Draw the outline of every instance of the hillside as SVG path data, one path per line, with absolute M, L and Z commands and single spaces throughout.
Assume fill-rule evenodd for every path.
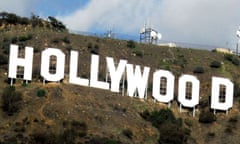
M 0 139 L 1 143 L 98 143 L 140 143 L 154 144 L 166 142 L 167 140 L 162 137 L 169 137 L 181 140 L 172 142 L 195 144 L 212 143 L 239 143 L 240 134 L 238 129 L 240 125 L 239 114 L 240 59 L 238 57 L 204 50 L 200 50 L 185 48 L 172 48 L 146 44 L 140 44 L 132 41 L 128 41 L 70 34 L 66 31 L 60 31 L 45 27 L 33 26 L 29 24 L 2 24 L 0 28 L 0 93 L 2 97 L 0 101 L 2 108 L 0 111 Z M 40 75 L 40 59 L 41 51 L 48 47 L 57 48 L 62 50 L 69 57 L 69 49 L 79 51 L 79 65 L 81 68 L 79 72 L 82 77 L 89 77 L 91 53 L 100 55 L 100 70 L 99 79 L 104 81 L 106 70 L 105 57 L 113 57 L 116 61 L 124 59 L 131 63 L 142 67 L 146 66 L 151 67 L 148 94 L 148 99 L 144 100 L 137 98 L 132 98 L 122 94 L 99 89 L 74 85 L 68 83 L 68 76 L 69 58 L 67 56 L 65 72 L 65 80 L 60 83 L 48 83 L 43 86 Z M 16 44 L 23 48 L 26 46 L 30 46 L 34 48 L 34 56 L 33 79 L 30 84 L 24 84 L 21 79 L 15 81 L 14 88 L 9 88 L 7 73 L 8 71 L 8 58 L 9 44 Z M 234 105 L 227 115 L 223 112 L 219 111 L 215 116 L 210 112 L 209 97 L 211 94 L 211 76 L 216 76 L 228 78 L 235 84 Z M 200 81 L 200 102 L 196 112 L 196 117 L 192 117 L 192 110 L 184 109 L 184 112 L 180 113 L 177 98 L 178 78 L 183 74 L 189 74 L 197 76 Z M 153 101 L 151 94 L 152 73 L 158 69 L 163 69 L 171 71 L 175 77 L 175 99 L 172 103 L 170 110 L 167 109 L 167 105 Z M 17 95 L 21 98 L 18 99 L 7 99 Z M 9 102 L 6 109 L 6 98 Z

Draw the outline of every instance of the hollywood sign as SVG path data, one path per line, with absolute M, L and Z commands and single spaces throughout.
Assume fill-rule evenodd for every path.
M 116 93 L 120 92 L 120 84 L 122 79 L 126 74 L 127 86 L 127 96 L 133 97 L 137 93 L 139 98 L 143 99 L 147 97 L 147 89 L 150 70 L 150 67 L 144 66 L 143 71 L 139 65 L 128 64 L 127 60 L 122 60 L 116 65 L 112 57 L 106 57 L 106 65 L 111 81 L 112 82 L 102 81 L 98 80 L 99 66 L 99 55 L 91 54 L 90 78 L 83 78 L 78 76 L 78 52 L 72 50 L 70 54 L 69 83 L 78 85 L 83 86 L 87 86 L 102 89 L 109 90 Z M 57 82 L 64 79 L 65 61 L 65 55 L 60 49 L 54 48 L 47 48 L 41 52 L 41 67 L 40 74 L 45 80 L 53 82 Z M 215 110 L 222 110 L 227 112 L 233 105 L 233 91 L 234 85 L 230 80 L 226 78 L 216 77 L 212 77 L 211 102 L 211 108 Z M 193 75 L 183 74 L 178 80 L 178 100 L 180 104 L 180 110 L 182 106 L 189 108 L 193 108 L 195 115 L 195 107 L 199 104 L 200 82 L 197 77 Z M 152 97 L 157 101 L 163 103 L 170 103 L 174 98 L 174 85 L 175 77 L 170 71 L 158 69 L 153 73 L 152 92 Z M 19 66 L 24 68 L 23 79 L 27 81 L 31 81 L 32 77 L 33 55 L 34 55 L 32 47 L 25 47 L 25 57 L 20 59 L 18 55 L 19 47 L 16 45 L 10 45 L 9 66 L 8 78 L 13 79 L 17 79 L 17 67 Z M 50 57 L 55 55 L 56 59 L 56 69 L 55 73 L 49 73 L 50 61 Z M 187 83 L 191 83 L 191 98 L 186 98 L 186 87 Z M 165 88 L 167 92 L 163 93 L 160 92 L 162 78 L 166 78 L 166 83 Z M 221 95 L 220 94 L 221 92 L 219 87 L 224 86 L 224 101 L 220 100 Z

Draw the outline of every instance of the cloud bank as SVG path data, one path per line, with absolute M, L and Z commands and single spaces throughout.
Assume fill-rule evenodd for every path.
M 110 27 L 112 27 L 115 33 L 120 33 L 138 36 L 139 34 L 139 30 L 143 27 L 145 23 L 163 34 L 163 40 L 211 45 L 227 47 L 234 49 L 237 41 L 236 32 L 240 23 L 240 15 L 239 0 L 161 0 L 131 0 L 127 1 L 119 0 L 90 0 L 82 4 L 83 1 L 77 3 L 73 1 L 54 1 L 24 0 L 19 1 L 13 0 L 2 0 L 0 3 L 0 11 L 6 11 L 15 13 L 22 16 L 30 16 L 31 12 L 33 12 L 38 15 L 42 13 L 50 15 L 54 13 L 59 13 L 57 17 L 65 23 L 69 29 L 81 31 L 100 32 L 105 32 Z M 62 9 L 62 5 L 64 5 L 69 8 Z M 79 9 L 75 9 L 79 4 Z M 74 8 L 68 7 L 73 5 Z
M 138 35 L 139 31 L 146 21 L 151 27 L 162 33 L 164 40 L 205 44 L 230 47 L 236 42 L 236 37 L 235 33 L 240 23 L 240 15 L 239 0 L 193 0 L 147 0 L 149 1 L 141 0 L 133 0 L 129 1 L 115 0 L 108 1 L 104 0 L 91 0 L 86 6 L 68 15 L 58 17 L 71 29 L 83 31 L 104 31 L 110 26 L 114 27 L 115 32 L 126 33 L 132 35 Z
M 4 11 L 8 12 L 15 13 L 18 15 L 23 16 L 29 16 L 34 9 L 34 6 L 33 6 L 36 1 L 37 0 L 1 0 L 0 3 L 0 11 Z

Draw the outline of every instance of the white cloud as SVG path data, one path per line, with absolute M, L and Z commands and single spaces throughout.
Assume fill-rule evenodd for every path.
M 21 16 L 29 16 L 31 14 L 32 10 L 33 10 L 32 5 L 36 0 L 1 0 L 0 3 L 0 11 L 4 11 L 14 13 Z
M 234 43 L 235 32 L 240 22 L 240 15 L 239 0 L 193 0 L 147 0 L 149 1 L 141 0 L 131 0 L 127 1 L 119 0 L 91 0 L 88 5 L 68 15 L 60 17 L 59 18 L 71 29 L 83 31 L 98 30 L 106 30 L 108 26 L 113 26 L 116 32 L 124 33 L 133 35 L 137 35 L 140 29 L 143 25 L 145 21 L 149 22 L 151 26 L 159 31 L 163 34 L 163 40 L 184 41 L 191 43 L 197 43 L 215 45 L 226 45 L 226 43 Z

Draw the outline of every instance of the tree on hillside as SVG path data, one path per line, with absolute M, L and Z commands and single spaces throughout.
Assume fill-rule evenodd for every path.
M 31 23 L 33 27 L 40 26 L 38 27 L 43 27 L 43 25 L 42 21 L 39 16 L 36 15 L 32 13 L 31 16 Z
M 11 24 L 18 24 L 20 17 L 15 14 L 11 13 L 3 12 L 0 13 L 1 23 L 4 22 Z
M 66 30 L 66 28 L 64 24 L 62 22 L 51 16 L 48 17 L 48 18 L 51 24 L 54 28 L 56 30 L 60 30 L 61 31 Z

